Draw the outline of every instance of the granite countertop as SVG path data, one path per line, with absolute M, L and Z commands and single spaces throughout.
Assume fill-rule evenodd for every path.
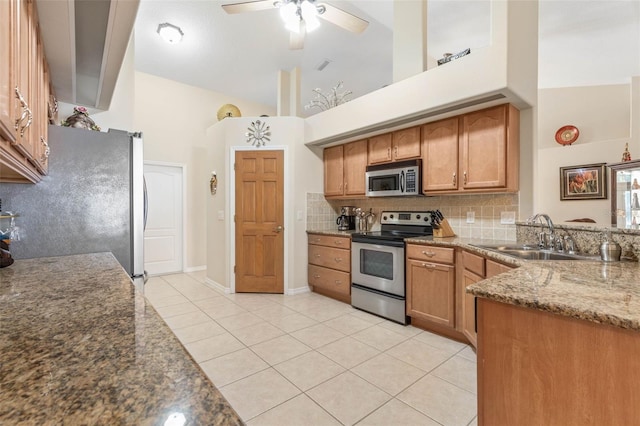
M 351 235 L 358 232 L 357 230 L 339 231 L 341 230 L 306 230 L 307 234 L 314 234 L 325 235 L 338 236 L 351 237 Z
M 110 253 L 18 260 L 10 267 L 0 270 L 0 424 L 164 424 L 170 416 L 185 417 L 187 425 L 201 424 L 214 425 L 224 424 L 239 425 L 243 423 L 224 398 L 203 373 L 163 321 L 142 295 L 136 291 L 128 276 Z
M 477 296 L 501 302 L 626 329 L 640 331 L 640 262 L 603 262 L 598 260 L 590 261 L 528 261 L 515 258 L 474 246 L 473 244 L 500 244 L 509 242 L 490 240 L 477 240 L 452 237 L 428 239 L 424 238 L 406 239 L 410 243 L 452 246 L 457 246 L 509 265 L 519 267 L 510 271 L 467 287 L 467 291 Z

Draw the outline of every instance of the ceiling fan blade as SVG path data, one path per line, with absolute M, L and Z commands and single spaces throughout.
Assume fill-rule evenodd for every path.
M 306 26 L 304 20 L 300 20 L 300 27 L 299 32 L 290 32 L 290 44 L 289 48 L 292 50 L 298 50 L 303 49 L 304 45 L 304 40 L 306 32 Z
M 318 15 L 319 17 L 340 27 L 355 33 L 361 33 L 368 27 L 369 22 L 345 11 L 336 7 L 326 3 L 323 3 L 319 6 L 323 6 L 325 9 L 324 13 Z
M 254 1 L 251 1 L 239 3 L 227 4 L 222 5 L 222 7 L 228 14 L 232 14 L 248 12 L 271 9 L 275 8 L 273 0 L 258 0 Z

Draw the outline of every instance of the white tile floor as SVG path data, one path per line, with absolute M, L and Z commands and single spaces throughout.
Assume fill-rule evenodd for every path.
M 405 327 L 357 310 L 348 305 L 314 293 L 307 293 L 294 296 L 255 294 L 223 294 L 204 284 L 204 272 L 151 277 L 144 290 L 148 299 L 205 372 L 245 422 L 251 425 L 422 425 L 476 425 L 476 357 L 472 349 L 468 346 L 410 326 Z

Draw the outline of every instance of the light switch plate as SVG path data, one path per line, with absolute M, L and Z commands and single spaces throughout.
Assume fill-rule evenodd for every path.
M 218 220 L 224 220 L 225 217 L 224 210 L 218 210 L 217 214 Z
M 469 224 L 475 223 L 475 212 L 471 211 L 469 211 L 468 213 L 467 211 L 466 223 L 470 223 Z
M 501 224 L 515 224 L 515 212 L 513 211 L 503 211 L 505 212 L 501 212 L 501 216 L 500 221 Z
M 301 210 L 297 210 L 296 214 L 296 218 L 298 221 L 302 221 L 303 219 L 303 211 Z

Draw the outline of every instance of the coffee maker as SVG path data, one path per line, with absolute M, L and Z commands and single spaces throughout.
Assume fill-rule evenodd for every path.
M 350 230 L 354 230 L 356 225 L 356 206 L 341 206 L 340 210 L 340 214 L 335 223 L 338 225 L 338 230 L 343 231 Z

